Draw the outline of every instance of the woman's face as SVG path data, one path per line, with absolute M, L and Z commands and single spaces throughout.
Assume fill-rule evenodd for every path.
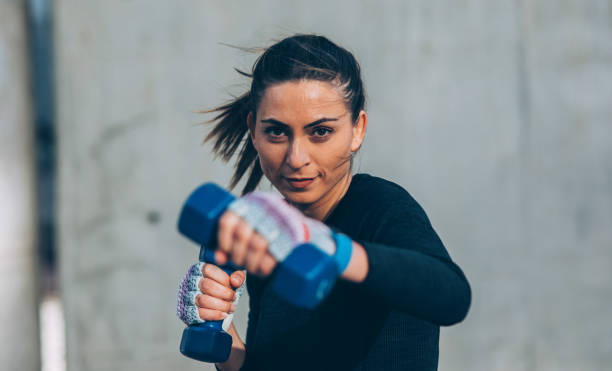
M 264 174 L 286 199 L 306 212 L 310 208 L 323 209 L 333 207 L 348 186 L 350 179 L 350 155 L 360 147 L 367 123 L 367 114 L 362 110 L 355 124 L 351 121 L 351 114 L 342 98 L 340 89 L 331 83 L 313 80 L 299 80 L 286 82 L 268 87 L 259 105 L 255 123 L 251 115 L 247 119 L 253 143 L 259 155 L 260 163 Z

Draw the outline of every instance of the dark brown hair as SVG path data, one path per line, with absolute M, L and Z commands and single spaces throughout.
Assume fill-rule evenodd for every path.
M 246 121 L 250 112 L 255 122 L 258 107 L 265 92 L 269 86 L 283 82 L 306 79 L 330 82 L 340 86 L 344 94 L 344 100 L 351 113 L 352 121 L 356 121 L 365 105 L 365 94 L 359 65 L 352 53 L 322 36 L 309 34 L 298 34 L 282 40 L 267 48 L 255 61 L 250 74 L 236 69 L 237 72 L 252 79 L 250 90 L 226 104 L 204 112 L 219 112 L 209 123 L 217 122 L 204 141 L 214 139 L 213 152 L 218 155 L 225 161 L 229 161 L 242 143 L 229 188 L 234 188 L 250 167 L 250 173 L 242 194 L 246 194 L 256 188 L 263 175 L 257 154 L 249 135 Z

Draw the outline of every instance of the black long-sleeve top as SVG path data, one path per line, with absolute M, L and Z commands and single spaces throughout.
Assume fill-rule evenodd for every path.
M 247 288 L 250 298 L 244 370 L 436 370 L 438 361 L 439 327 L 460 322 L 467 314 L 471 299 L 470 287 L 462 271 L 451 259 L 420 205 L 400 185 L 366 174 L 355 174 L 345 195 L 324 223 L 347 235 L 364 246 L 369 259 L 369 272 L 364 282 L 356 283 L 339 280 L 328 297 L 314 310 L 299 309 L 287 303 L 272 290 L 269 280 L 247 275 Z

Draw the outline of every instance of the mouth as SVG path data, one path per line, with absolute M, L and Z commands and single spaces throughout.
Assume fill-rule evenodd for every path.
M 284 180 L 292 187 L 296 189 L 303 189 L 309 186 L 316 178 L 317 177 L 312 177 L 308 178 L 304 177 L 283 177 Z

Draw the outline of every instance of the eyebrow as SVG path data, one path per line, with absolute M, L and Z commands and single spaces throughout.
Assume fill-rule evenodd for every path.
M 338 121 L 338 118 L 328 118 L 324 117 L 324 118 L 319 119 L 308 124 L 303 127 L 306 128 L 314 126 L 315 126 L 324 122 L 333 121 Z M 289 125 L 282 122 L 278 120 L 271 118 L 267 119 L 261 120 L 262 123 L 268 123 L 281 126 L 286 126 L 288 127 Z

